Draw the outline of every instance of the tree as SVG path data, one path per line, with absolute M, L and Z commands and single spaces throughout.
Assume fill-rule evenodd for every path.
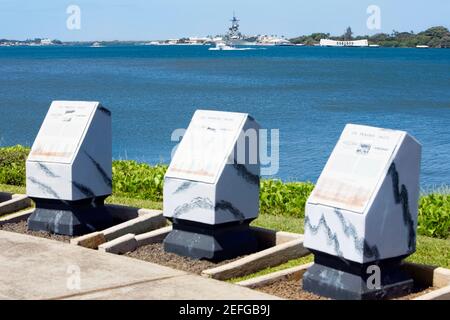
M 289 39 L 290 42 L 295 43 L 299 43 L 307 45 L 312 45 L 316 44 L 322 39 L 329 38 L 331 34 L 327 33 L 312 33 L 314 34 L 301 36 L 291 39 Z
M 322 40 L 320 39 L 329 38 L 330 36 L 330 34 L 328 33 L 314 33 L 310 36 L 313 40 L 318 41 Z
M 448 36 L 446 36 L 441 39 L 440 47 L 443 48 L 450 48 L 450 35 Z
M 389 40 L 390 36 L 387 34 L 383 33 L 380 33 L 376 34 L 370 37 L 370 40 L 374 42 L 386 41 Z
M 442 26 L 436 26 L 438 27 L 433 27 L 426 30 L 426 31 L 419 33 L 421 34 L 432 37 L 439 37 L 441 38 L 449 34 L 450 33 L 448 29 Z

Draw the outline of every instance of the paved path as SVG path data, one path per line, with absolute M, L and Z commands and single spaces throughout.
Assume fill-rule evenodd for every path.
M 100 252 L 55 241 L 10 232 L 0 231 L 0 299 L 277 299 L 275 297 L 234 285 L 190 274 L 154 264 L 126 257 Z

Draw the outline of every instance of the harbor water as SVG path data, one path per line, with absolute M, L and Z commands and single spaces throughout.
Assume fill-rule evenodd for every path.
M 52 100 L 93 100 L 102 102 L 113 113 L 113 155 L 115 159 L 132 159 L 153 164 L 170 162 L 171 152 L 177 142 L 170 138 L 176 128 L 186 128 L 194 111 L 201 108 L 250 113 L 265 129 L 279 129 L 279 168 L 273 176 L 288 181 L 316 181 L 345 124 L 352 123 L 406 130 L 423 144 L 421 187 L 428 188 L 450 184 L 450 50 L 440 49 L 340 48 L 302 47 L 255 47 L 250 50 L 230 51 L 209 51 L 207 46 L 111 46 L 95 48 L 78 46 L 57 46 L 53 47 L 0 47 L 0 146 L 20 144 L 31 146 Z

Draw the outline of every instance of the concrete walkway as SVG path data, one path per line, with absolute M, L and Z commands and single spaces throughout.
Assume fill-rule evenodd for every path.
M 201 277 L 154 264 L 126 257 L 100 252 L 55 241 L 10 232 L 0 231 L 0 299 L 276 299 L 276 297 L 227 283 Z

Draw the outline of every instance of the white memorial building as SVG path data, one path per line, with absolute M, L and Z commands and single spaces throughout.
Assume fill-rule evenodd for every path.
M 339 40 L 321 39 L 320 42 L 320 46 L 337 47 L 368 47 L 369 45 L 368 41 L 367 39 L 359 40 Z

